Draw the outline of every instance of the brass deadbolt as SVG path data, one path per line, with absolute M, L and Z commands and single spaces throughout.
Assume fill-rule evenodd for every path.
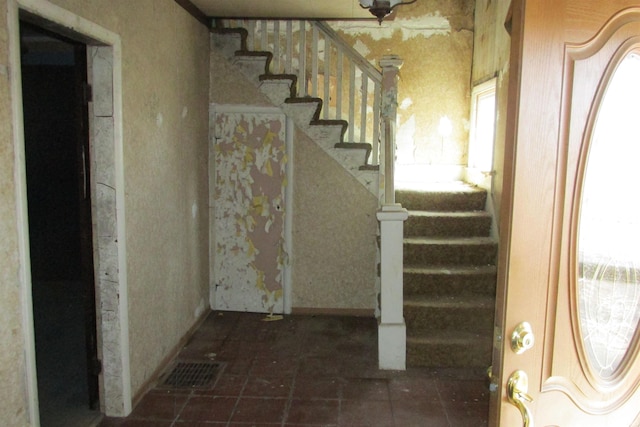
M 533 331 L 531 325 L 527 322 L 521 322 L 515 329 L 511 336 L 511 348 L 516 354 L 520 354 L 533 347 L 535 341 Z

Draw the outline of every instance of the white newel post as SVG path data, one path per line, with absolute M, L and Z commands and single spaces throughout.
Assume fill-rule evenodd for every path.
M 394 174 L 396 114 L 397 106 L 397 89 L 398 73 L 403 61 L 394 54 L 382 58 L 379 63 L 383 71 L 382 87 L 383 147 L 381 154 L 381 208 L 377 214 L 380 225 L 380 278 L 381 282 L 379 331 L 378 329 L 379 369 L 406 370 L 406 327 L 403 314 L 403 225 L 408 216 L 407 210 L 395 203 Z

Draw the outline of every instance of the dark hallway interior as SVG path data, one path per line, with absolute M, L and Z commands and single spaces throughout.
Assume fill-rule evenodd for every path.
M 86 128 L 82 117 L 83 103 L 79 101 L 81 81 L 86 79 L 86 62 L 82 58 L 85 53 L 83 46 L 67 42 L 25 22 L 21 22 L 23 101 L 32 288 L 40 421 L 42 427 L 67 427 L 86 426 L 98 419 L 97 403 L 97 376 L 88 376 L 88 354 L 95 355 L 95 309 L 92 266 L 90 262 L 92 251 L 85 241 L 90 240 L 91 232 L 90 213 L 85 212 L 89 203 L 82 187 L 88 176 L 82 169 L 82 147 L 86 140 Z M 94 331 L 88 336 L 86 330 Z
M 402 371 L 382 371 L 377 369 L 377 321 L 373 318 L 294 315 L 270 322 L 263 314 L 227 312 L 212 312 L 178 356 L 175 363 L 220 364 L 218 375 L 193 387 L 187 384 L 166 385 L 165 376 L 146 394 L 127 419 L 105 418 L 101 427 L 148 426 L 160 427 L 181 426 L 262 426 L 301 427 L 306 426 L 453 427 L 479 427 L 487 425 L 489 395 L 487 379 L 478 371 L 419 368 Z

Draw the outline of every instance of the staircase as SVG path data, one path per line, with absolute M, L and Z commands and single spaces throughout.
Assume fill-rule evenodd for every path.
M 375 196 L 379 196 L 377 155 L 371 155 L 373 150 L 372 143 L 344 141 L 349 125 L 345 119 L 328 119 L 328 108 L 323 109 L 323 100 L 317 96 L 300 95 L 297 74 L 283 73 L 273 73 L 269 70 L 282 67 L 273 67 L 274 54 L 268 51 L 249 51 L 247 42 L 248 32 L 245 28 L 213 28 L 211 32 L 212 46 L 220 51 L 243 74 L 258 87 L 261 92 L 276 106 L 280 107 L 287 116 L 292 119 L 295 125 L 341 165 Z M 349 137 L 353 137 L 353 131 L 349 131 Z M 326 70 L 330 67 L 323 65 Z M 361 129 L 361 136 L 365 135 Z M 317 76 L 317 70 L 313 74 Z
M 460 368 L 487 368 L 491 363 L 495 300 L 497 242 L 489 236 L 492 218 L 485 210 L 486 191 L 463 184 L 457 184 L 454 189 L 440 188 L 425 192 L 401 191 L 396 192 L 396 201 L 410 212 L 404 228 L 404 314 L 407 331 L 407 366 Z

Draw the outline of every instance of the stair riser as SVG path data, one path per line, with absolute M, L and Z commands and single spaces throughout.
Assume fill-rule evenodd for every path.
M 306 133 L 320 145 L 323 149 L 327 150 L 335 147 L 335 144 L 342 141 L 343 129 L 343 125 L 307 125 L 307 129 Z
M 494 314 L 494 308 L 447 307 L 418 307 L 405 305 L 404 310 L 404 315 L 407 328 L 412 334 L 416 336 L 429 331 L 441 332 L 445 330 L 450 330 L 453 332 L 470 332 L 490 336 L 492 335 Z
M 230 33 L 211 33 L 211 43 L 212 47 L 218 50 L 228 59 L 233 59 L 235 52 L 243 49 L 242 42 L 242 37 L 240 33 Z
M 467 245 L 461 244 L 411 244 L 405 243 L 403 246 L 405 265 L 489 265 L 495 262 L 497 251 L 497 245 L 492 243 Z
M 254 56 L 237 56 L 232 59 L 232 63 L 237 66 L 240 70 L 247 78 L 253 82 L 259 82 L 259 77 L 265 73 L 266 65 L 268 61 L 268 57 Z
M 307 103 L 285 103 L 280 106 L 288 117 L 289 116 L 296 124 L 304 129 L 310 127 L 310 123 L 313 119 L 318 107 L 318 102 L 311 101 Z
M 467 216 L 463 217 L 457 216 L 410 216 L 404 224 L 405 236 L 415 236 L 438 237 L 446 236 L 455 237 L 489 236 L 491 223 L 491 217 L 487 216 Z
M 291 89 L 293 82 L 290 80 L 272 80 L 270 81 L 262 81 L 259 87 L 262 93 L 264 93 L 274 105 L 279 106 L 283 104 L 285 100 L 291 97 Z
M 405 297 L 416 295 L 442 296 L 447 295 L 484 295 L 495 296 L 496 274 L 491 274 L 466 275 L 451 274 L 447 275 L 443 274 L 432 274 L 410 273 L 405 272 L 403 276 Z
M 486 196 L 486 192 L 481 191 L 467 192 L 428 192 L 396 191 L 396 202 L 401 204 L 405 208 L 411 210 L 438 211 L 480 211 L 485 209 Z
M 461 368 L 467 368 L 476 367 L 485 368 L 491 365 L 492 356 L 491 351 L 491 340 L 487 340 L 487 343 L 483 345 L 477 345 L 477 343 L 467 344 L 441 344 L 407 343 L 407 362 L 408 366 L 421 367 L 448 368 L 450 367 Z

